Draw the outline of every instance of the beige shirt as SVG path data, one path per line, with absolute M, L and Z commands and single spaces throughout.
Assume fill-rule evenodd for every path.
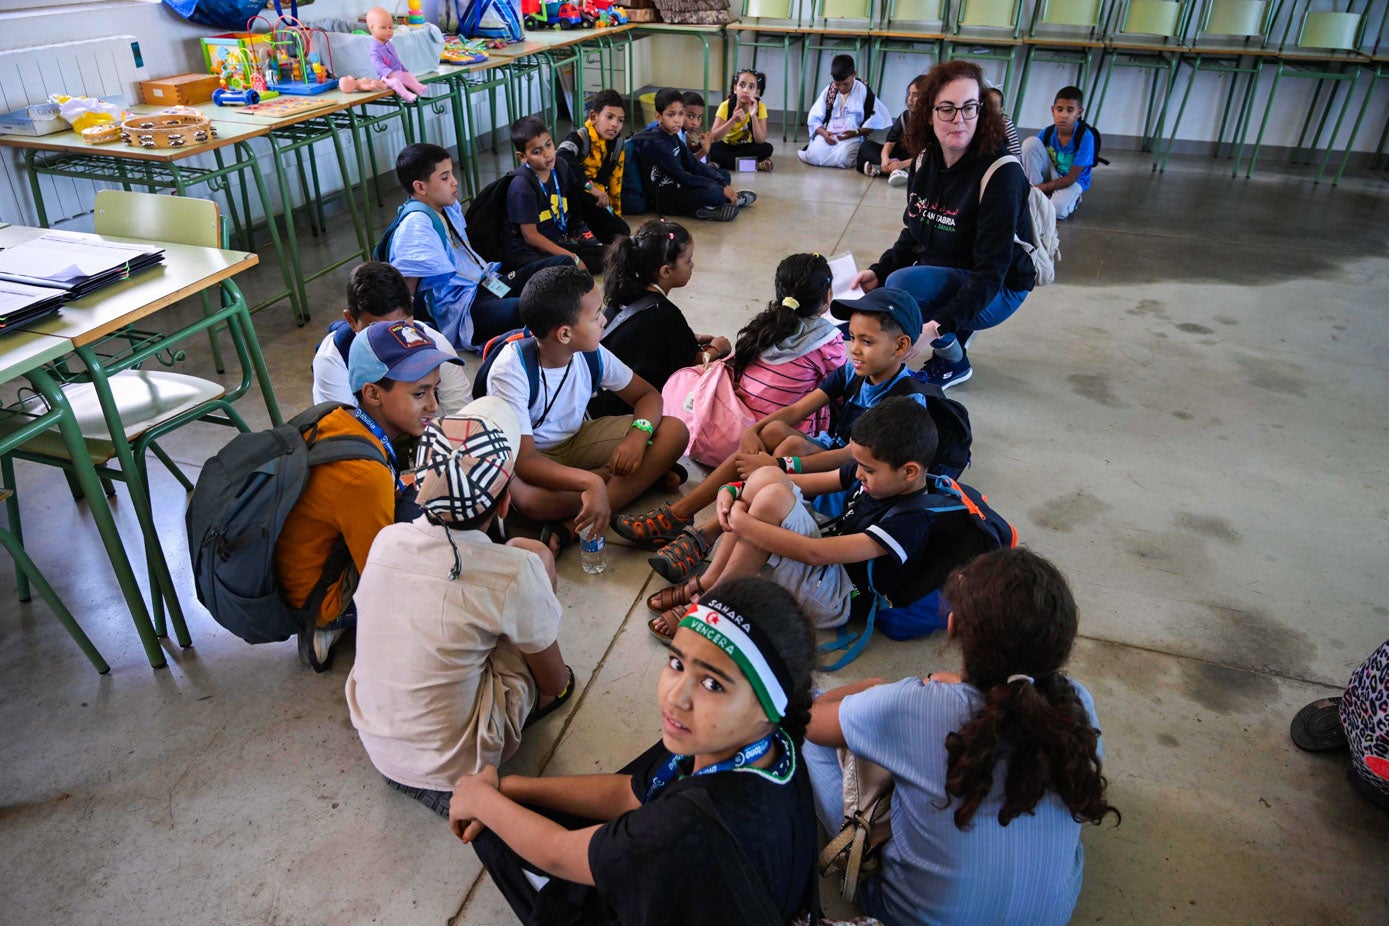
M 479 531 L 454 531 L 463 569 L 457 581 L 448 578 L 455 561 L 444 531 L 422 517 L 410 523 L 391 525 L 378 533 L 354 597 L 358 612 L 356 659 L 345 688 L 351 719 L 375 768 L 387 777 L 408 786 L 451 792 L 457 777 L 509 757 L 519 745 L 521 728 L 539 693 L 522 654 L 536 654 L 556 641 L 562 611 L 539 558 L 531 553 L 491 542 Z

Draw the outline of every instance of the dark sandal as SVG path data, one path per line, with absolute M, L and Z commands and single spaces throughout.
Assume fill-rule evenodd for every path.
M 649 566 L 666 580 L 674 584 L 682 582 L 695 572 L 708 554 L 712 547 L 699 529 L 692 524 L 684 528 L 672 541 L 664 546 L 648 559 Z
M 1303 707 L 1294 718 L 1290 726 L 1290 737 L 1296 746 L 1304 751 L 1319 752 L 1347 749 L 1348 742 L 1339 717 L 1340 697 L 1332 697 L 1317 700 Z
M 669 505 L 662 505 L 642 515 L 622 515 L 612 520 L 612 527 L 619 536 L 632 543 L 653 548 L 664 545 L 674 539 L 682 528 L 692 523 L 694 518 L 680 519 L 674 515 Z
M 553 701 L 543 707 L 539 707 L 531 711 L 524 722 L 523 729 L 527 729 L 535 723 L 562 707 L 572 696 L 575 689 L 575 679 L 572 667 L 566 666 L 568 674 L 568 679 L 565 686 Z
M 690 604 L 693 597 L 705 593 L 700 576 L 694 576 L 688 582 L 662 589 L 647 598 L 646 603 L 650 612 L 659 615 L 673 609 L 682 609 Z
M 556 559 L 565 549 L 578 541 L 578 535 L 568 527 L 567 522 L 557 521 L 545 524 L 542 528 L 539 541 L 551 550 Z M 553 545 L 551 541 L 558 539 L 558 543 Z
M 669 609 L 648 620 L 648 631 L 665 646 L 670 646 L 674 636 L 674 632 L 684 615 L 685 607 Z M 664 630 L 665 626 L 671 628 L 669 634 Z

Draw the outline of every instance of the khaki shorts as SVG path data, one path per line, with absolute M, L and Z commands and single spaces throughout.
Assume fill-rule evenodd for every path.
M 839 627 L 849 619 L 853 585 L 843 565 L 835 563 L 816 566 L 799 562 L 773 553 L 759 575 L 780 585 L 792 594 L 814 626 L 821 630 Z M 780 524 L 782 528 L 808 537 L 817 538 L 821 536 L 820 529 L 798 487 L 793 486 L 797 501 Z
M 610 416 L 584 421 L 578 431 L 564 442 L 539 452 L 547 457 L 565 466 L 586 470 L 597 470 L 605 468 L 618 444 L 631 432 L 634 416 Z

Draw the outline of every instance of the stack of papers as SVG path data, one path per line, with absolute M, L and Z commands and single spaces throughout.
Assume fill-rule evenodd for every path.
M 162 262 L 164 251 L 156 245 L 115 243 L 79 234 L 50 231 L 26 242 L 0 251 L 0 280 L 59 291 L 62 301 L 74 300 Z
M 63 301 L 63 293 L 52 288 L 33 286 L 0 279 L 0 332 L 11 330 L 43 319 L 57 312 Z

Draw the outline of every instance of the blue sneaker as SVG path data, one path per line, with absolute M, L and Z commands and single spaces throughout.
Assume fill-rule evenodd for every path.
M 914 374 L 917 379 L 925 383 L 938 386 L 943 390 L 947 390 L 968 380 L 972 375 L 972 367 L 966 354 L 962 354 L 961 360 L 952 363 L 938 354 L 926 363 L 921 370 Z

